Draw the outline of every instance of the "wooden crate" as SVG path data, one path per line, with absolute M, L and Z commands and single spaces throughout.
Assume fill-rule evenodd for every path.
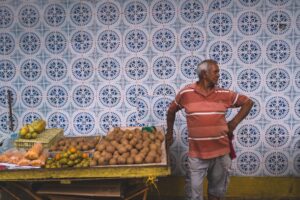
M 44 148 L 48 148 L 61 137 L 63 136 L 63 129 L 57 128 L 50 128 L 52 129 L 47 129 L 38 135 L 36 139 L 25 139 L 19 138 L 16 140 L 15 140 L 14 144 L 16 148 L 21 148 L 28 149 L 32 147 L 35 143 L 40 143 L 42 144 Z

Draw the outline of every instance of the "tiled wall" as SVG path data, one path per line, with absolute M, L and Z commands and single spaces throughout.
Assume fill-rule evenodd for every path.
M 300 0 L 132 0 L 111 0 L 107 1 L 87 0 L 1 0 L 0 5 L 0 123 L 1 139 L 9 136 L 7 90 L 11 90 L 13 94 L 13 118 L 16 130 L 36 118 L 46 118 L 49 127 L 63 127 L 67 136 L 104 134 L 113 126 L 166 125 L 166 112 L 168 105 L 180 88 L 196 80 L 195 67 L 198 62 L 209 57 L 218 60 L 222 69 L 220 85 L 248 95 L 254 100 L 255 104 L 249 116 L 236 130 L 235 145 L 238 157 L 233 162 L 234 175 L 251 176 L 299 176 L 300 172 L 300 23 Z M 177 115 L 175 142 L 170 150 L 173 174 L 183 174 L 186 168 L 187 132 L 183 111 Z M 234 110 L 227 113 L 228 120 L 235 114 Z

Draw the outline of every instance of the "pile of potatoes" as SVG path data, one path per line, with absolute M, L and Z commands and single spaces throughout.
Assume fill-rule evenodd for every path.
M 72 147 L 74 147 L 78 150 L 83 151 L 87 151 L 95 149 L 96 146 L 99 141 L 100 137 L 92 137 L 88 138 L 82 137 L 64 137 L 59 140 L 53 145 L 50 147 L 50 151 L 63 151 L 67 150 Z
M 119 128 L 114 128 L 113 131 L 109 132 L 106 137 L 103 137 L 101 141 L 96 145 L 96 149 L 90 162 L 90 166 L 105 165 L 121 165 L 132 164 L 155 163 L 161 163 L 162 149 L 161 147 L 164 140 L 164 136 L 162 132 L 156 130 L 153 132 L 143 131 L 139 128 L 123 130 Z

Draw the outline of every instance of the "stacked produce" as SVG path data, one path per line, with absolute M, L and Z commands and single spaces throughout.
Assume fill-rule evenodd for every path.
M 86 137 L 88 138 L 80 137 L 71 137 L 67 138 L 62 138 L 55 143 L 55 144 L 50 147 L 50 151 L 61 151 L 71 149 L 69 148 L 74 147 L 78 150 L 85 151 L 93 150 L 99 141 L 100 137 Z
M 46 160 L 48 156 L 48 152 L 45 150 L 43 150 L 43 148 L 41 144 L 40 143 L 36 143 L 32 148 L 30 148 L 27 152 L 23 150 L 19 150 L 13 149 L 6 152 L 1 155 L 0 156 L 0 162 L 6 163 L 15 164 L 19 166 L 33 166 L 40 167 L 44 165 Z
M 74 147 L 71 147 L 67 150 L 66 150 L 59 152 L 55 154 L 51 157 L 47 159 L 46 163 L 45 168 L 57 168 L 76 167 L 87 167 L 90 165 L 90 161 L 88 153 L 84 153 L 78 150 Z
M 20 138 L 27 139 L 33 139 L 37 138 L 38 134 L 42 133 L 45 129 L 46 125 L 46 123 L 43 119 L 39 119 L 34 121 L 30 124 L 26 124 L 22 127 L 20 128 L 19 133 Z
M 164 136 L 162 132 L 158 131 L 155 129 L 142 129 L 138 128 L 130 129 L 123 130 L 119 128 L 114 128 L 114 130 L 108 133 L 106 137 L 102 139 L 96 147 L 96 151 L 93 153 L 93 157 L 90 163 L 90 166 L 105 165 L 115 165 L 132 164 L 155 163 L 161 163 L 162 149 L 161 147 L 164 140 Z

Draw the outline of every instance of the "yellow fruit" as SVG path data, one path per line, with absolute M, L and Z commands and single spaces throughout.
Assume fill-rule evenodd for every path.
M 35 130 L 39 133 L 40 133 L 45 130 L 46 124 L 47 123 L 43 120 L 42 119 L 38 119 L 38 120 L 33 121 L 31 124 Z
M 26 135 L 29 131 L 29 127 L 28 129 L 27 125 L 24 125 L 20 130 L 19 132 L 21 136 L 22 136 Z
M 31 139 L 31 133 L 27 133 L 25 136 L 25 139 Z
M 31 138 L 34 139 L 38 138 L 37 137 L 37 132 L 32 132 L 31 134 Z
M 34 132 L 35 131 L 34 127 L 30 124 L 28 125 L 27 126 L 29 130 L 29 132 Z

